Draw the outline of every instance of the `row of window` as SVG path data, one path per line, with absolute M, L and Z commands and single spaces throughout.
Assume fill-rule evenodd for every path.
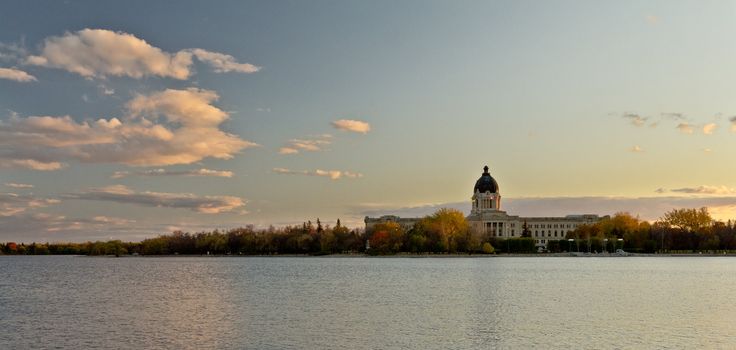
M 550 229 L 553 228 L 575 228 L 577 224 L 546 224 L 546 228 Z M 529 225 L 529 228 L 545 228 L 545 224 L 532 224 L 534 225 Z
M 558 232 L 556 229 L 554 232 L 550 230 L 551 231 L 547 231 L 547 237 L 553 237 L 558 237 Z M 565 231 L 560 230 L 559 233 L 560 237 L 564 237 L 565 235 Z M 540 237 L 540 232 L 539 232 L 535 230 L 534 233 L 535 237 Z M 543 229 L 541 232 L 541 237 L 543 237 L 545 236 L 545 232 Z M 569 232 L 571 232 L 571 230 L 566 231 Z

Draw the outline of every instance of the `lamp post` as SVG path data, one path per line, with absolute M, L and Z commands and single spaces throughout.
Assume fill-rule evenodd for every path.
M 618 240 L 616 241 L 621 242 L 621 248 L 623 251 L 623 238 L 618 238 Z
M 572 256 L 571 248 L 571 244 L 573 241 L 573 239 L 568 239 L 568 250 Z
M 602 241 L 604 241 L 604 251 L 607 255 L 607 247 L 608 239 L 606 238 Z

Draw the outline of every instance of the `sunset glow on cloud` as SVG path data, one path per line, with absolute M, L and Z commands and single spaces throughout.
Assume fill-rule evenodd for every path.
M 468 6 L 432 1 L 424 7 L 398 3 L 388 13 L 374 4 L 345 4 L 220 3 L 207 6 L 151 4 L 143 11 L 127 3 L 69 1 L 45 3 L 44 13 L 53 13 L 53 20 L 39 20 L 37 3 L 10 3 L 0 16 L 0 185 L 5 193 L 0 200 L 0 241 L 49 238 L 102 239 L 106 230 L 137 239 L 163 234 L 172 226 L 186 230 L 292 224 L 329 216 L 357 228 L 364 226 L 364 203 L 391 203 L 370 208 L 379 215 L 420 203 L 465 203 L 483 165 L 488 165 L 507 202 L 536 215 L 568 214 L 578 209 L 605 216 L 624 209 L 654 218 L 675 206 L 705 205 L 728 217 L 736 181 L 729 166 L 736 157 L 736 104 L 728 93 L 736 76 L 728 43 L 733 37 L 731 9 L 727 4 L 666 3 L 636 8 L 607 3 L 581 7 L 563 3 L 537 3 L 533 12 L 519 5 L 482 2 Z M 437 13 L 454 14 L 437 22 Z
M 168 53 L 131 34 L 101 29 L 88 29 L 72 33 L 68 32 L 61 36 L 53 36 L 45 39 L 39 55 L 30 55 L 25 62 L 31 65 L 63 69 L 89 78 L 111 76 L 126 76 L 134 78 L 142 78 L 146 76 L 159 76 L 183 80 L 189 78 L 192 73 L 193 56 L 213 67 L 216 72 L 230 72 L 255 73 L 259 68 L 250 64 L 239 63 L 230 55 L 200 49 L 182 50 L 175 53 Z

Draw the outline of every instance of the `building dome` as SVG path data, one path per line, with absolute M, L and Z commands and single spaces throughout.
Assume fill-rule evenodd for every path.
M 483 193 L 488 192 L 493 193 L 497 193 L 499 189 L 498 185 L 495 179 L 489 174 L 488 170 L 488 166 L 484 166 L 484 171 L 481 177 L 477 181 L 474 187 L 474 193 L 479 192 Z

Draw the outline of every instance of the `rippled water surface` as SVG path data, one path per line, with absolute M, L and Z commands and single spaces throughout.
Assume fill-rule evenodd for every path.
M 736 348 L 736 258 L 685 257 L 671 258 L 334 258 L 108 258 L 40 257 L 0 257 L 0 348 L 187 348 L 318 349 L 339 348 L 362 349 L 586 348 Z

